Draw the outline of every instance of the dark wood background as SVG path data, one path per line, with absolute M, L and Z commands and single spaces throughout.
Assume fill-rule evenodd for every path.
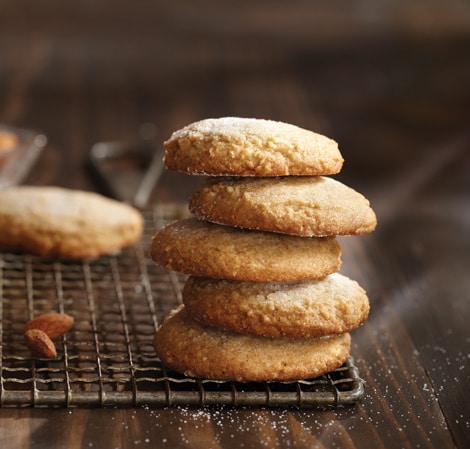
M 48 136 L 48 146 L 26 182 L 102 191 L 87 165 L 89 149 L 97 141 L 134 139 L 143 122 L 157 126 L 156 142 L 165 140 L 173 130 L 198 119 L 228 115 L 258 117 L 290 122 L 325 134 L 337 140 L 347 163 L 338 178 L 370 197 L 380 224 L 371 236 L 343 239 L 343 272 L 358 280 L 369 292 L 372 308 L 368 323 L 353 333 L 352 351 L 366 384 L 366 395 L 360 405 L 350 408 L 322 411 L 247 409 L 74 409 L 70 410 L 0 409 L 0 446 L 5 448 L 168 447 L 234 448 L 283 447 L 465 448 L 470 446 L 469 318 L 470 40 L 470 4 L 462 0 L 372 1 L 221 1 L 83 1 L 79 2 L 3 0 L 0 6 L 0 123 L 38 129 Z M 186 201 L 200 179 L 166 172 L 152 197 L 153 201 Z

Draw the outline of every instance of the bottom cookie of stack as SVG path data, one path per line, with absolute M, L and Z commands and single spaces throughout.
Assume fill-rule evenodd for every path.
M 183 305 L 169 314 L 157 331 L 154 338 L 154 344 L 157 355 L 165 365 L 188 376 L 216 380 L 245 382 L 278 381 L 286 381 L 313 378 L 330 371 L 342 365 L 349 357 L 351 339 L 349 333 L 323 338 L 303 338 L 295 339 L 284 337 L 274 338 L 242 334 L 202 325 L 189 316 Z

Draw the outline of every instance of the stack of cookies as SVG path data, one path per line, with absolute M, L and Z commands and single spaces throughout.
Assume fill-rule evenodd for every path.
M 326 175 L 338 173 L 344 163 L 336 142 L 326 137 L 289 124 L 265 120 L 228 117 L 200 121 L 175 132 L 165 144 L 165 164 L 168 169 L 209 176 L 204 185 L 190 197 L 189 206 L 193 216 L 171 223 L 156 233 L 152 243 L 151 258 L 162 267 L 189 275 L 183 289 L 183 305 L 169 314 L 155 334 L 154 343 L 157 355 L 166 366 L 190 376 L 220 380 L 249 381 L 286 381 L 317 377 L 342 365 L 349 358 L 351 332 L 368 317 L 369 301 L 365 292 L 356 282 L 338 273 L 341 251 L 336 235 L 358 235 L 370 232 L 376 227 L 376 218 L 367 199 L 352 189 Z

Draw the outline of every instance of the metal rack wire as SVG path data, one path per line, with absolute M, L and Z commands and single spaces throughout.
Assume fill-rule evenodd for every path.
M 181 300 L 181 290 L 185 277 L 162 269 L 152 262 L 147 253 L 151 236 L 164 224 L 186 214 L 186 208 L 176 205 L 167 205 L 145 212 L 146 229 L 141 243 L 118 254 L 105 256 L 94 260 L 71 262 L 44 259 L 29 255 L 0 253 L 0 406 L 66 407 L 77 406 L 203 405 L 262 406 L 294 406 L 301 407 L 350 405 L 360 400 L 364 392 L 363 384 L 351 358 L 343 367 L 316 379 L 283 383 L 245 383 L 219 382 L 190 378 L 165 369 L 155 355 L 152 340 L 157 325 Z M 56 342 L 58 358 L 54 360 L 33 359 L 24 344 L 22 326 L 32 317 L 52 311 L 67 313 L 74 316 L 75 322 L 72 330 Z

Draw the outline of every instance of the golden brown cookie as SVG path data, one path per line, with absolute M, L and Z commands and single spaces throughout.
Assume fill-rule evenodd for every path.
M 4 164 L 7 158 L 16 148 L 19 144 L 19 139 L 17 135 L 11 132 L 4 130 L 0 129 L 0 168 Z
M 165 150 L 165 164 L 167 168 L 193 174 L 252 176 L 317 175 L 338 173 L 342 169 L 343 160 L 336 142 L 322 135 L 286 123 L 260 119 L 231 117 L 207 119 L 190 124 L 174 133 L 164 144 Z
M 139 240 L 143 229 L 143 218 L 137 210 L 127 205 L 94 193 L 53 187 L 22 186 L 0 191 L 0 249 L 18 250 L 40 255 L 75 259 L 95 257 L 105 253 L 114 252 Z
M 340 269 L 340 247 L 334 237 L 317 238 L 300 237 L 281 234 L 247 230 L 200 221 L 194 218 L 175 221 L 157 232 L 152 241 L 151 256 L 154 261 L 170 270 L 203 277 L 263 282 L 279 282 L 323 277 Z
M 341 334 L 355 329 L 367 318 L 369 311 L 369 300 L 364 290 L 354 281 L 338 273 L 334 273 L 320 280 L 302 281 L 283 283 L 266 283 L 246 282 L 190 277 L 185 284 L 183 291 L 183 300 L 188 314 L 203 324 L 241 333 L 271 337 L 311 338 Z
M 213 222 L 232 226 L 304 236 L 357 235 L 374 231 L 376 224 L 376 217 L 368 201 L 364 196 L 340 182 L 328 177 L 315 176 L 311 177 L 237 178 L 212 177 L 190 198 L 190 209 L 197 217 Z
M 183 307 L 169 315 L 155 333 L 154 344 L 157 355 L 165 365 L 188 376 L 218 380 L 245 381 L 287 381 L 314 378 L 341 366 L 348 359 L 350 348 L 350 337 L 348 333 L 327 338 L 315 339 L 307 339 L 272 338 L 239 334 L 201 325 L 190 317 Z
M 0 153 L 3 151 L 9 150 L 13 148 L 19 144 L 19 140 L 17 135 L 11 132 L 3 130 L 0 129 Z

